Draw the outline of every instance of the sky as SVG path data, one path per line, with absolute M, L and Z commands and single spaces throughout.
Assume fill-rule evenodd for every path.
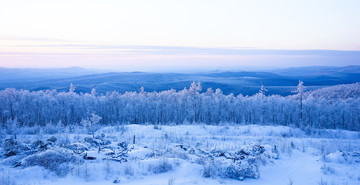
M 42 68 L 80 66 L 80 67 L 112 69 L 138 69 L 210 67 L 259 66 L 290 66 L 329 65 L 336 66 L 360 64 L 360 0 L 202 0 L 50 0 L 0 0 L 0 67 Z

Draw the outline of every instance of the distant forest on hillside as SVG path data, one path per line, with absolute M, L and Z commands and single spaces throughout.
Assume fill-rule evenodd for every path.
M 191 83 L 195 81 L 201 82 L 202 90 L 202 94 L 209 88 L 222 90 L 223 94 L 228 95 L 232 93 L 236 96 L 240 94 L 251 96 L 258 93 L 260 85 L 264 84 L 268 90 L 266 95 L 278 95 L 285 96 L 292 95 L 292 91 L 297 84 L 299 79 L 305 83 L 309 91 L 331 86 L 343 84 L 350 84 L 360 82 L 360 66 L 329 67 L 314 66 L 310 67 L 302 67 L 266 70 L 262 70 L 256 69 L 247 71 L 241 68 L 228 69 L 227 71 L 217 70 L 211 71 L 189 72 L 124 72 L 92 70 L 76 67 L 71 68 L 49 69 L 30 69 L 0 68 L 0 91 L 9 88 L 22 89 L 32 91 L 47 90 L 68 91 L 70 82 L 76 85 L 76 93 L 89 93 L 94 87 L 99 95 L 114 91 L 121 93 L 136 91 L 143 86 L 147 92 L 158 92 L 173 89 L 180 92 L 185 87 L 189 88 Z

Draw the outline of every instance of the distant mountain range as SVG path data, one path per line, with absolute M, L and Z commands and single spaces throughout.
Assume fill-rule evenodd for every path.
M 325 67 L 318 66 L 314 67 L 304 67 L 294 68 L 252 71 L 217 71 L 207 72 L 175 73 L 134 72 L 109 72 L 85 69 L 78 67 L 55 69 L 28 69 L 0 68 L 0 89 L 11 88 L 33 90 L 41 90 L 56 89 L 59 91 L 67 91 L 71 82 L 76 88 L 76 92 L 89 93 L 93 87 L 100 93 L 105 93 L 109 91 L 117 91 L 121 92 L 130 91 L 137 91 L 140 87 L 144 87 L 146 92 L 161 91 L 171 89 L 180 90 L 190 86 L 191 82 L 196 81 L 201 82 L 204 92 L 208 88 L 214 89 L 219 88 L 226 94 L 234 93 L 235 94 L 251 95 L 257 93 L 262 83 L 268 90 L 267 94 L 290 95 L 292 90 L 294 90 L 299 80 L 303 81 L 308 90 L 312 90 L 335 85 L 360 82 L 360 66 L 332 67 Z

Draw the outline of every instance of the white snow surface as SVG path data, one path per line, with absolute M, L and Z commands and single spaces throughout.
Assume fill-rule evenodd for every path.
M 240 184 L 248 185 L 255 184 L 281 185 L 294 184 L 308 185 L 336 184 L 360 184 L 360 132 L 340 130 L 318 130 L 306 131 L 296 128 L 281 126 L 237 125 L 214 126 L 204 125 L 175 125 L 171 126 L 147 125 L 122 125 L 120 126 L 109 126 L 97 130 L 95 135 L 109 141 L 105 148 L 96 146 L 92 147 L 89 143 L 84 142 L 84 137 L 93 137 L 90 133 L 80 130 L 74 133 L 68 132 L 52 134 L 30 135 L 23 134 L 17 136 L 17 141 L 30 144 L 39 139 L 45 141 L 53 135 L 58 139 L 56 148 L 66 144 L 75 143 L 88 148 L 87 156 L 96 157 L 96 160 L 85 160 L 81 163 L 70 163 L 68 172 L 64 177 L 60 177 L 55 173 L 41 166 L 19 167 L 14 167 L 14 163 L 27 156 L 19 155 L 4 158 L 5 149 L 1 149 L 0 168 L 0 185 L 15 184 L 15 185 L 30 184 L 55 185 L 109 184 L 136 185 L 188 185 L 195 184 L 199 185 Z M 235 152 L 255 145 L 264 146 L 265 151 L 258 165 L 260 174 L 259 179 L 247 178 L 241 181 L 236 179 L 225 178 L 221 176 L 203 177 L 204 167 L 203 159 L 197 157 L 201 151 L 214 151 Z M 127 162 L 112 161 L 107 154 L 112 151 L 119 152 L 118 145 L 121 141 L 128 144 Z M 155 169 L 161 164 L 166 164 L 170 166 L 167 170 L 160 172 Z M 11 135 L 1 136 L 1 140 L 12 137 Z M 276 145 L 278 156 L 272 151 Z M 188 147 L 186 152 L 179 145 Z M 227 161 L 223 156 L 216 159 Z M 190 148 L 194 149 L 193 153 L 189 152 Z M 83 154 L 78 154 L 80 160 Z M 135 135 L 135 144 L 132 143 Z

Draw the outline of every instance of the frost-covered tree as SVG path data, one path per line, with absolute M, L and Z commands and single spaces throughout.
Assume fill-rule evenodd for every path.
M 201 84 L 200 82 L 197 82 L 197 84 L 194 80 L 190 87 L 188 92 L 189 92 L 190 97 L 189 97 L 188 101 L 191 101 L 188 103 L 192 104 L 193 114 L 193 118 L 190 119 L 194 121 L 192 122 L 198 122 L 199 120 L 199 114 L 201 103 L 201 98 L 199 98 L 199 95 L 202 89 Z
M 125 124 L 129 123 L 144 124 L 172 124 L 195 123 L 218 124 L 224 123 L 294 125 L 300 124 L 313 128 L 337 128 L 353 130 L 360 130 L 360 97 L 356 94 L 360 89 L 360 83 L 314 91 L 306 92 L 302 82 L 300 81 L 295 95 L 285 97 L 277 95 L 264 95 L 266 89 L 261 87 L 260 92 L 252 96 L 225 94 L 219 89 L 213 90 L 209 89 L 205 92 L 201 93 L 201 84 L 193 82 L 191 86 L 180 91 L 172 90 L 157 92 L 147 92 L 143 89 L 137 92 L 120 93 L 115 91 L 104 94 L 91 93 L 59 92 L 55 90 L 47 91 L 35 91 L 8 89 L 0 90 L 0 125 L 4 128 L 11 128 L 11 124 L 16 118 L 18 127 L 25 126 L 44 126 L 50 123 L 60 123 L 64 125 L 72 125 L 77 124 L 86 125 L 90 123 L 101 124 Z M 337 96 L 338 91 L 349 95 Z M 96 119 L 97 115 L 101 119 Z
M 264 99 L 266 95 L 267 90 L 261 82 L 261 86 L 260 89 L 258 93 L 258 95 L 260 98 L 259 103 L 259 107 L 261 110 L 261 116 L 260 114 L 261 119 L 260 122 L 264 124 L 265 123 L 266 103 L 267 105 L 266 99 Z
M 81 122 L 81 124 L 85 126 L 86 129 L 87 127 L 88 132 L 90 132 L 91 133 L 93 138 L 95 138 L 95 128 L 96 124 L 98 124 L 102 118 L 99 116 L 93 113 L 92 113 L 90 118 L 85 120 L 83 119 Z
M 297 93 L 298 98 L 299 96 L 300 107 L 300 111 L 299 115 L 301 123 L 303 120 L 303 99 L 304 91 L 306 90 L 303 84 L 303 83 L 304 82 L 299 80 L 299 84 L 297 85 L 297 89 L 291 92 L 296 93 Z
M 91 95 L 96 96 L 97 94 L 96 89 L 94 88 L 92 88 L 91 93 Z
M 261 86 L 261 87 L 258 93 L 261 97 L 264 97 L 267 91 L 268 91 L 263 85 L 262 83 Z
M 70 84 L 69 91 L 70 93 L 74 93 L 75 91 L 75 87 L 71 82 Z

